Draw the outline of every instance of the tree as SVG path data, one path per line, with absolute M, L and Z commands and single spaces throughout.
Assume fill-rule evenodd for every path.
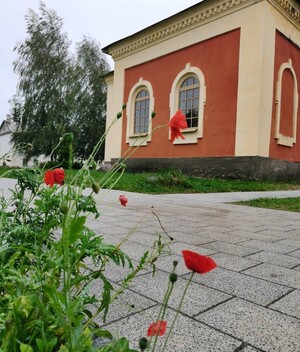
M 75 136 L 74 145 L 75 157 L 86 158 L 91 150 L 91 143 L 98 139 L 104 131 L 106 91 L 103 75 L 108 72 L 109 67 L 104 58 L 99 45 L 94 41 L 84 38 L 77 48 L 77 55 L 73 55 L 70 51 L 70 43 L 66 34 L 62 31 L 63 23 L 55 11 L 46 9 L 45 4 L 41 2 L 39 8 L 39 14 L 30 9 L 26 16 L 27 38 L 15 48 L 19 58 L 14 62 L 14 70 L 19 76 L 19 81 L 17 89 L 17 98 L 12 99 L 12 115 L 17 123 L 17 131 L 13 133 L 12 140 L 16 147 L 21 143 L 30 143 L 34 146 L 26 152 L 26 158 L 37 157 L 43 154 L 47 156 L 52 155 L 52 160 L 56 160 L 59 154 L 59 149 L 50 154 L 58 143 L 61 136 L 67 132 L 73 132 Z M 101 153 L 97 156 L 101 158 Z
M 77 45 L 77 53 L 75 70 L 76 80 L 78 84 L 76 100 L 75 123 L 77 130 L 75 134 L 77 141 L 74 150 L 77 157 L 85 158 L 90 155 L 99 138 L 105 132 L 106 104 L 106 85 L 103 77 L 103 73 L 110 71 L 107 62 L 103 58 L 99 44 L 94 40 L 86 37 Z M 104 153 L 104 144 L 96 155 L 96 159 L 103 159 Z

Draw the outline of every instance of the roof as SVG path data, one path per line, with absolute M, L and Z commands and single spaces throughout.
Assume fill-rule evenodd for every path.
M 114 59 L 119 58 L 132 52 L 148 46 L 152 45 L 156 42 L 165 40 L 179 33 L 204 24 L 217 19 L 231 13 L 238 11 L 251 5 L 255 5 L 259 2 L 266 1 L 274 7 L 299 28 L 300 28 L 300 0 L 204 0 L 188 8 L 162 20 L 131 35 L 114 42 L 102 48 L 103 52 L 112 56 Z
M 103 48 L 102 47 L 102 51 L 106 54 L 110 54 L 109 49 L 113 46 L 122 42 L 129 39 L 133 39 L 141 34 L 147 30 L 156 29 L 154 28 L 158 26 L 161 24 L 173 21 L 174 20 L 182 14 L 192 10 L 197 7 L 201 4 L 202 5 L 210 0 L 202 0 L 197 3 L 198 4 L 192 5 L 192 6 L 177 13 L 151 25 L 133 34 L 123 38 L 110 44 Z M 300 0 L 296 0 L 299 1 L 300 1 Z
M 0 135 L 4 135 L 6 134 L 13 133 L 16 129 L 16 124 L 11 118 L 9 119 L 3 120 L 0 127 Z

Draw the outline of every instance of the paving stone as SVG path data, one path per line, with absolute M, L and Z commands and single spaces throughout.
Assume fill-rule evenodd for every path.
M 292 268 L 296 266 L 296 265 L 300 265 L 300 258 L 298 258 L 292 257 L 288 255 L 284 255 L 273 252 L 272 252 L 263 251 L 258 253 L 250 255 L 245 258 L 247 258 L 266 263 L 277 265 L 288 268 Z
M 178 319 L 176 323 L 172 334 L 165 351 L 170 352 L 233 352 L 241 345 L 241 341 L 234 338 L 189 318 L 179 314 Z M 140 314 L 136 314 L 106 326 L 108 330 L 112 332 L 114 336 L 124 336 L 129 339 L 131 348 L 138 349 L 138 342 L 141 337 L 145 337 L 147 329 L 152 322 L 156 320 L 158 312 L 156 308 L 150 308 Z M 167 330 L 170 325 L 174 316 L 174 312 L 168 311 L 165 319 L 168 321 Z M 167 335 L 159 337 L 156 350 L 160 351 Z
M 129 315 L 142 311 L 150 307 L 158 305 L 154 302 L 129 290 L 125 290 L 114 302 L 110 304 L 108 313 L 106 317 L 106 321 L 113 321 L 118 320 L 124 318 Z M 95 286 L 92 290 L 95 294 L 99 296 L 102 292 L 102 288 L 99 286 Z M 104 323 L 103 319 L 104 317 L 102 312 L 97 318 L 96 321 L 100 325 Z M 95 311 L 95 307 L 90 307 L 91 311 Z M 117 284 L 115 287 L 118 288 Z
M 300 250 L 296 250 L 296 251 L 289 252 L 289 254 L 290 256 L 300 258 Z
M 206 243 L 216 241 L 222 241 L 228 243 L 234 244 L 245 241 L 246 239 L 241 237 L 235 236 L 231 234 L 225 233 L 220 233 L 206 232 L 200 237 L 204 237 L 203 238 L 199 238 L 198 244 L 201 245 L 202 243 Z
M 217 242 L 206 243 L 208 244 L 202 244 L 201 246 L 208 249 L 215 250 L 225 253 L 241 256 L 245 256 L 251 254 L 256 253 L 260 251 L 260 249 L 257 249 L 240 245 L 231 244 L 219 241 L 215 241 Z
M 289 292 L 289 288 L 276 284 L 246 275 L 220 268 L 218 268 L 206 275 L 196 275 L 193 280 L 202 284 L 222 291 L 235 296 L 246 299 L 252 302 L 266 306 L 283 295 Z
M 273 243 L 280 245 L 281 246 L 287 246 L 293 249 L 290 250 L 295 250 L 300 249 L 300 240 L 290 239 L 282 239 Z
M 245 240 L 250 240 L 250 239 L 254 240 L 258 240 L 266 242 L 272 242 L 286 237 L 282 236 L 274 236 L 274 234 L 269 234 L 264 232 L 266 231 L 258 232 L 255 231 L 257 230 L 251 231 L 249 231 L 249 226 L 247 230 L 248 231 L 243 230 L 239 230 L 233 231 L 230 233 L 233 235 L 238 236 L 244 239 Z
M 237 298 L 231 300 L 208 311 L 201 314 L 197 319 L 207 324 L 244 341 L 255 347 L 267 352 L 293 352 L 300 351 L 300 324 L 299 320 L 243 300 Z
M 176 241 L 172 241 L 168 246 L 172 254 L 176 254 L 182 256 L 182 250 L 188 250 L 196 252 L 203 255 L 210 255 L 217 252 L 217 250 L 214 250 L 206 248 L 202 246 L 191 245 L 189 244 L 185 244 L 181 242 Z
M 240 271 L 244 270 L 260 263 L 260 261 L 249 259 L 248 258 L 250 257 L 244 258 L 225 253 L 218 253 L 216 254 L 211 254 L 210 256 L 215 260 L 219 267 L 239 272 Z
M 250 346 L 247 346 L 243 349 L 239 351 L 242 352 L 260 352 L 263 350 L 259 350 Z
M 291 287 L 300 289 L 300 272 L 292 269 L 282 268 L 281 267 L 269 264 L 262 264 L 254 268 L 246 269 L 245 273 L 260 278 L 273 282 Z
M 199 284 L 192 281 L 189 288 L 181 310 L 184 313 L 190 316 L 194 316 L 205 310 L 232 297 L 227 294 Z M 169 282 L 169 274 L 165 272 L 157 271 L 154 277 L 150 274 L 143 275 L 137 278 L 130 287 L 134 291 L 139 293 L 146 297 L 154 300 L 162 304 Z M 178 279 L 174 285 L 174 288 L 168 304 L 173 310 L 177 308 L 183 292 L 187 284 L 187 280 L 180 277 Z
M 299 320 L 300 318 L 300 292 L 299 290 L 295 290 L 269 306 L 271 308 L 287 314 L 298 318 Z
M 292 251 L 293 249 L 292 247 L 285 245 L 280 245 L 276 243 L 266 243 L 262 241 L 254 240 L 248 240 L 250 241 L 246 241 L 241 244 L 242 245 L 259 250 L 263 250 L 272 252 L 284 254 Z

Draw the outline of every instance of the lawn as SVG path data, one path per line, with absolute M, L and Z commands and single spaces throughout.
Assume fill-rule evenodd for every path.
M 271 209 L 289 211 L 296 212 L 300 212 L 300 197 L 290 197 L 288 198 L 262 198 L 246 201 L 235 203 L 237 204 L 250 206 L 263 208 L 267 208 Z
M 257 181 L 239 180 L 215 179 L 210 179 L 191 177 L 186 176 L 179 172 L 174 170 L 164 171 L 156 173 L 133 173 L 125 172 L 115 185 L 115 181 L 119 178 L 120 174 L 118 173 L 108 180 L 106 172 L 90 170 L 91 177 L 86 186 L 91 186 L 92 181 L 98 182 L 102 188 L 107 188 L 111 187 L 114 189 L 151 194 L 199 193 L 237 192 L 242 191 L 263 191 L 300 189 L 300 182 Z M 6 171 L 10 171 L 5 177 L 13 177 L 9 168 L 0 167 L 0 176 Z M 78 171 L 72 169 L 71 172 L 67 171 L 67 181 L 73 178 Z

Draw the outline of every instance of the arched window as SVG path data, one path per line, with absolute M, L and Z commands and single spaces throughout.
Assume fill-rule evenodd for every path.
M 144 133 L 148 133 L 149 121 L 150 113 L 149 109 L 150 105 L 150 98 L 149 93 L 147 89 L 143 89 L 136 95 L 134 105 L 134 134 Z
M 195 76 L 190 76 L 184 80 L 180 87 L 179 92 L 179 107 L 185 115 L 186 117 L 188 128 L 193 127 L 198 127 L 199 107 L 199 79 Z
M 184 69 L 180 72 L 178 74 L 173 82 L 170 94 L 170 118 L 172 118 L 178 109 L 182 110 L 186 117 L 188 127 L 181 132 L 184 134 L 185 139 L 175 139 L 174 144 L 184 144 L 197 143 L 199 138 L 203 138 L 203 129 L 204 109 L 206 102 L 206 92 L 205 79 L 204 75 L 200 69 L 187 63 Z
M 151 115 L 154 110 L 154 101 L 153 90 L 152 86 L 150 82 L 145 80 L 141 77 L 138 82 L 134 84 L 129 93 L 127 105 L 126 109 L 127 115 L 127 119 L 126 142 L 131 146 L 137 145 L 141 146 L 145 146 L 151 141 L 152 123 Z
M 283 145 L 288 147 L 292 147 L 296 143 L 297 125 L 298 103 L 298 85 L 296 73 L 292 65 L 292 61 L 290 58 L 287 62 L 282 64 L 279 69 L 277 82 L 276 87 L 276 114 L 275 137 L 277 140 L 277 144 Z

